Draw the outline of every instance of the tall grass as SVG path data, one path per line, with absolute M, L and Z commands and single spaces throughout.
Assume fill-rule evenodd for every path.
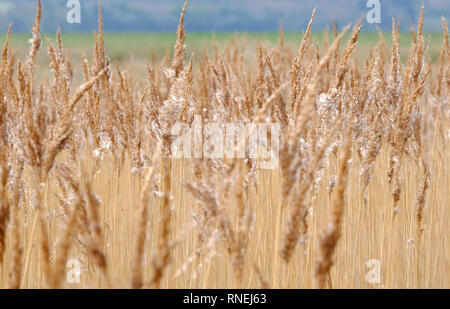
M 92 55 L 81 54 L 83 83 L 79 86 L 73 84 L 74 69 L 59 32 L 55 44 L 40 35 L 41 6 L 39 1 L 27 58 L 18 60 L 9 44 L 10 29 L 1 55 L 0 78 L 0 288 L 433 288 L 450 287 L 449 215 L 450 163 L 449 41 L 446 21 L 442 19 L 444 40 L 438 61 L 432 62 L 426 55 L 430 43 L 423 35 L 424 8 L 412 36 L 407 61 L 401 61 L 398 27 L 394 20 L 391 45 L 382 36 L 362 64 L 354 53 L 361 27 L 356 23 L 346 44 L 342 40 L 350 25 L 340 33 L 335 29 L 331 43 L 326 32 L 321 46 L 314 41 L 310 31 L 314 13 L 296 51 L 284 42 L 281 26 L 279 44 L 259 44 L 251 62 L 245 45 L 233 40 L 223 50 L 215 43 L 213 51 L 187 56 L 184 27 L 185 2 L 174 48 L 162 59 L 148 58 L 146 84 L 142 86 L 135 75 L 111 62 L 105 49 L 101 12 Z M 174 159 L 172 127 L 180 122 L 193 126 L 196 114 L 205 123 L 279 123 L 281 127 L 279 167 L 272 170 L 258 169 L 259 159 Z M 38 78 L 37 54 L 47 47 L 50 77 Z M 65 280 L 74 259 L 81 264 L 79 282 Z

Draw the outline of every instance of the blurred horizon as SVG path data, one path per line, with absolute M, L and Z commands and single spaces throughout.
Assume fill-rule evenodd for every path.
M 321 31 L 327 28 L 331 29 L 331 20 L 335 21 L 338 29 L 349 23 L 354 23 L 363 18 L 363 31 L 376 31 L 378 26 L 382 31 L 391 31 L 393 17 L 400 21 L 400 31 L 409 31 L 411 24 L 417 25 L 422 0 L 401 0 L 381 1 L 381 24 L 369 24 L 365 17 L 370 8 L 366 8 L 367 0 L 318 0 L 314 1 L 300 0 L 190 0 L 185 18 L 186 32 L 277 32 L 281 21 L 286 32 L 299 32 L 306 28 L 313 9 L 317 7 L 315 19 L 312 27 L 313 31 Z M 175 32 L 184 0 L 167 0 L 163 1 L 153 0 L 105 0 L 101 1 L 104 31 L 109 32 Z M 97 15 L 98 0 L 81 0 L 81 24 L 69 24 L 66 19 L 67 12 L 71 9 L 66 7 L 67 0 L 42 0 L 43 9 L 42 33 L 55 33 L 58 27 L 65 33 L 77 33 L 92 32 L 98 28 Z M 31 31 L 38 0 L 0 0 L 0 32 L 6 32 L 10 22 L 13 26 L 13 33 L 27 33 Z M 424 30 L 428 32 L 442 32 L 441 17 L 448 18 L 450 0 L 426 0 Z

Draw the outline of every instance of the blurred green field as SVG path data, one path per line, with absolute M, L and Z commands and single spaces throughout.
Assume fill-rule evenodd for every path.
M 145 62 L 149 60 L 152 53 L 157 61 L 162 58 L 168 48 L 172 48 L 176 40 L 176 33 L 104 33 L 105 49 L 112 62 L 127 66 L 131 65 L 135 74 L 145 74 Z M 252 58 L 257 44 L 262 43 L 268 46 L 275 44 L 279 41 L 279 32 L 259 33 L 194 33 L 186 33 L 187 56 L 193 52 L 198 55 L 206 49 L 212 51 L 214 36 L 220 49 L 231 43 L 233 39 L 245 44 L 248 58 Z M 76 77 L 80 71 L 80 56 L 83 51 L 89 58 L 92 53 L 94 40 L 93 33 L 67 33 L 62 36 L 65 47 L 69 49 Z M 366 32 L 360 34 L 356 51 L 359 59 L 363 61 L 369 57 L 370 51 L 379 42 L 379 34 Z M 28 49 L 28 41 L 31 35 L 24 33 L 22 34 L 12 34 L 11 39 L 12 50 L 19 59 L 24 59 Z M 438 58 L 443 38 L 442 33 L 430 33 L 425 36 L 429 43 L 428 56 L 430 60 L 434 61 Z M 285 43 L 289 45 L 294 49 L 301 43 L 302 33 L 296 32 L 286 32 L 284 36 Z M 402 33 L 400 37 L 400 48 L 402 60 L 406 58 L 411 42 L 411 33 Z M 47 64 L 47 45 L 44 40 L 38 62 L 44 71 Z M 313 33 L 313 40 L 321 45 L 323 41 L 323 33 Z M 390 46 L 392 35 L 384 32 L 383 36 L 388 48 Z M 55 34 L 43 34 L 42 38 L 47 37 L 53 42 L 57 41 Z M 0 43 L 4 44 L 6 34 L 1 34 Z M 332 41 L 332 32 L 329 32 L 329 41 Z M 348 34 L 343 43 L 350 38 Z
M 136 56 L 147 56 L 151 49 L 157 57 L 163 55 L 167 46 L 171 46 L 175 43 L 176 37 L 176 33 L 105 33 L 105 47 L 109 50 L 110 58 L 117 60 L 129 57 L 132 53 Z M 219 45 L 224 45 L 230 42 L 233 38 L 253 44 L 260 42 L 264 42 L 274 44 L 279 40 L 279 32 L 261 33 L 217 33 L 186 33 L 186 46 L 192 51 L 196 52 L 201 51 L 204 47 L 211 48 L 213 37 L 214 35 Z M 93 34 L 89 33 L 69 33 L 63 35 L 64 44 L 68 46 L 73 50 L 88 51 L 92 49 L 93 41 Z M 379 33 L 366 32 L 361 34 L 358 40 L 358 46 L 365 48 L 373 47 L 379 40 Z M 21 49 L 26 48 L 30 34 L 13 34 L 11 40 L 12 46 Z M 425 36 L 430 39 L 432 52 L 440 49 L 442 42 L 442 33 L 430 33 Z M 289 32 L 284 34 L 286 44 L 298 44 L 301 42 L 302 34 L 297 32 Z M 408 48 L 411 41 L 411 33 L 402 33 L 400 39 L 401 47 Z M 313 40 L 322 43 L 323 39 L 323 33 L 313 33 Z M 391 33 L 383 33 L 385 40 L 389 45 L 391 39 Z M 55 41 L 55 34 L 42 34 L 53 41 Z M 0 39 L 0 43 L 4 44 L 5 34 L 3 34 Z M 333 39 L 330 32 L 329 40 Z

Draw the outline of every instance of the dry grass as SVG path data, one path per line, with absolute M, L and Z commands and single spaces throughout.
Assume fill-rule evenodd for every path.
M 450 288 L 449 210 L 450 178 L 450 156 L 449 47 L 447 25 L 443 19 L 444 40 L 439 59 L 435 64 L 427 56 L 428 41 L 422 33 L 423 11 L 412 39 L 406 63 L 400 61 L 399 32 L 394 21 L 391 50 L 380 33 L 380 40 L 362 64 L 354 55 L 361 27 L 355 24 L 349 42 L 343 47 L 342 39 L 349 26 L 321 46 L 314 42 L 310 34 L 314 13 L 298 49 L 293 50 L 285 44 L 281 32 L 279 45 L 259 44 L 253 61 L 245 61 L 246 46 L 234 40 L 222 50 L 217 47 L 186 59 L 184 20 L 185 4 L 180 20 L 174 51 L 160 60 L 152 58 L 147 65 L 146 85 L 142 87 L 133 74 L 110 62 L 104 47 L 101 13 L 99 8 L 99 27 L 92 56 L 81 55 L 84 83 L 78 87 L 72 84 L 73 68 L 59 32 L 56 46 L 46 39 L 51 77 L 44 79 L 36 78 L 36 58 L 41 49 L 41 8 L 39 3 L 29 51 L 25 60 L 17 59 L 9 44 L 9 32 L 1 57 L 0 80 L 0 288 L 9 288 L 328 288 Z M 259 159 L 174 159 L 171 146 L 174 139 L 170 129 L 179 121 L 191 126 L 199 114 L 205 123 L 280 123 L 280 168 L 269 170 L 258 169 Z M 76 258 L 81 264 L 80 283 L 66 281 L 67 262 Z M 369 260 L 380 261 L 380 281 L 371 283 L 366 278 Z

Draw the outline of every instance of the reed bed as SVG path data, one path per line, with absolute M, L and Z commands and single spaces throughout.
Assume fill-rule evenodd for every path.
M 383 34 L 362 63 L 355 54 L 361 27 L 359 23 L 325 34 L 321 46 L 310 38 L 315 11 L 295 50 L 285 44 L 281 29 L 279 43 L 272 46 L 262 43 L 254 50 L 235 40 L 222 49 L 216 46 L 197 55 L 186 53 L 184 21 L 187 1 L 182 11 L 174 48 L 162 59 L 148 58 L 144 85 L 135 75 L 109 60 L 104 44 L 101 9 L 92 54 L 81 56 L 83 83 L 74 85 L 74 71 L 60 32 L 55 43 L 40 35 L 41 7 L 39 0 L 29 50 L 25 59 L 18 59 L 9 43 L 10 29 L 1 55 L 0 80 L 0 288 L 450 288 L 449 206 L 450 182 L 450 155 L 449 46 L 447 24 L 443 18 L 443 41 L 439 59 L 433 63 L 426 55 L 430 43 L 423 32 L 424 6 L 416 29 L 411 30 L 411 43 L 406 62 L 400 59 L 398 24 L 393 20 L 392 42 L 385 42 Z M 273 169 L 259 169 L 260 158 L 175 158 L 173 154 L 173 128 L 178 122 L 193 126 L 198 116 L 203 124 L 213 122 L 223 129 L 227 123 L 279 123 L 279 164 Z M 47 49 L 50 77 L 37 79 L 37 55 Z M 74 261 L 79 264 L 75 280 L 68 280 Z M 273 148 L 276 136 L 271 130 L 268 138 Z M 351 33 L 348 42 L 343 41 L 345 32 Z

